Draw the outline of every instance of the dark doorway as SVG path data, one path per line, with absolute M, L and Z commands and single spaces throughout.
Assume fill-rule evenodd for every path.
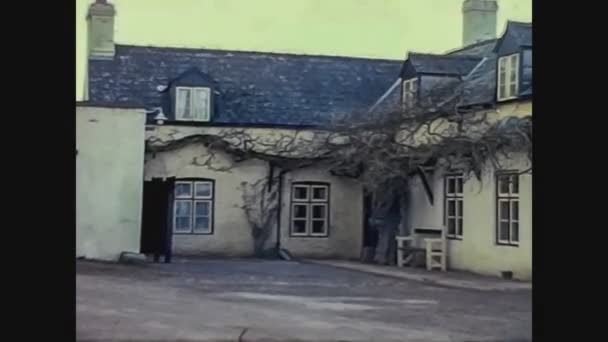
M 374 257 L 375 251 L 378 241 L 378 230 L 370 224 L 370 220 L 372 212 L 373 196 L 372 194 L 366 194 L 364 197 L 364 224 L 363 247 L 363 254 L 362 259 L 366 262 L 372 262 Z
M 172 198 L 174 179 L 169 179 L 165 180 L 159 179 L 151 179 L 153 180 L 144 182 L 142 219 L 141 244 L 141 253 L 154 255 L 155 263 L 159 261 L 161 255 L 164 255 L 166 263 L 171 262 L 171 239 L 172 235 L 170 227 L 171 227 L 172 207 Z

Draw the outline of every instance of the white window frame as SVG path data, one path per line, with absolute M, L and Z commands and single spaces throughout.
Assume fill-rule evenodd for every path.
M 448 238 L 462 240 L 463 238 L 464 214 L 464 197 L 463 195 L 465 183 L 464 176 L 462 173 L 451 173 L 444 176 L 444 222 L 446 231 L 446 235 Z M 449 215 L 449 203 L 454 201 L 454 215 Z M 454 233 L 449 232 L 449 220 L 454 219 Z M 453 180 L 454 182 L 454 192 L 450 192 L 449 182 Z M 461 185 L 459 190 L 459 180 Z
M 497 101 L 504 101 L 517 98 L 519 90 L 520 53 L 516 53 L 510 55 L 499 57 L 497 71 Z M 504 82 L 504 92 L 501 97 L 501 86 Z M 512 86 L 515 87 L 514 91 L 510 91 Z M 512 82 L 512 76 L 516 79 Z M 504 75 L 502 69 L 504 65 Z M 515 61 L 515 65 L 513 65 L 513 61 Z
M 521 228 L 520 225 L 519 215 L 521 207 L 520 206 L 520 189 L 519 174 L 516 172 L 500 172 L 496 174 L 496 221 L 496 241 L 498 245 L 519 246 Z M 508 239 L 501 239 L 501 223 L 505 222 L 508 223 L 509 228 L 508 233 Z M 502 218 L 501 203 L 505 202 L 508 203 L 509 214 L 507 219 Z M 508 177 L 509 183 L 507 193 L 501 191 L 501 187 L 503 180 Z M 517 224 L 517 240 L 513 239 L 514 224 Z M 514 215 L 514 204 L 518 205 L 517 216 Z M 514 179 L 517 183 L 517 192 L 514 191 Z
M 292 201 L 297 202 L 295 201 L 300 202 L 305 201 L 303 202 L 308 202 L 311 196 L 310 193 L 310 187 L 311 186 L 307 185 L 294 184 L 292 188 Z M 302 188 L 306 189 L 306 197 L 304 198 L 296 198 L 296 191 L 294 191 L 298 188 Z
M 173 234 L 185 234 L 208 235 L 213 234 L 214 229 L 213 224 L 214 202 L 214 182 L 206 180 L 183 180 L 175 182 L 175 189 L 181 184 L 188 184 L 190 187 L 190 194 L 177 196 L 176 189 L 173 196 L 175 196 L 173 206 Z M 190 214 L 190 223 L 189 230 L 177 230 L 177 202 L 189 202 L 191 207 Z M 207 230 L 196 230 L 195 227 L 196 217 L 204 217 L 206 216 L 196 215 L 196 203 L 208 203 L 208 218 L 209 224 Z M 196 191 L 196 186 L 202 184 L 209 184 L 209 195 L 197 196 Z
M 290 220 L 290 235 L 294 237 L 329 237 L 329 212 L 330 208 L 329 203 L 329 185 L 321 184 L 307 184 L 297 183 L 292 185 Z M 304 206 L 306 209 L 306 217 L 304 218 L 294 216 L 296 206 Z M 324 217 L 320 218 L 313 218 L 313 207 L 324 207 Z M 305 232 L 295 232 L 295 221 L 302 221 L 305 220 Z M 320 233 L 313 232 L 313 222 L 323 222 L 324 231 Z M 306 198 L 295 198 L 296 188 L 306 188 Z M 324 189 L 325 198 L 313 198 L 313 189 Z
M 211 89 L 207 87 L 187 87 L 179 86 L 175 88 L 175 119 L 178 121 L 195 121 L 206 122 L 210 121 L 211 113 Z M 186 118 L 181 115 L 178 111 L 178 107 L 180 90 L 185 90 L 189 91 L 190 95 L 189 99 L 190 99 L 189 107 L 190 113 L 190 117 Z M 193 111 L 195 98 L 194 95 L 195 91 L 200 91 L 200 90 L 204 91 L 207 95 L 207 102 L 205 106 L 206 111 L 201 113 L 194 113 Z
M 402 104 L 404 108 L 412 108 L 414 105 L 416 100 L 418 89 L 418 77 L 414 77 L 406 80 L 403 80 L 402 85 Z

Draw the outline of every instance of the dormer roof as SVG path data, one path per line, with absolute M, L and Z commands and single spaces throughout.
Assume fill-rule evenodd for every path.
M 416 72 L 420 74 L 430 74 L 441 75 L 460 76 L 467 75 L 481 59 L 482 57 L 466 55 L 446 55 L 417 53 L 409 53 L 406 63 L 409 61 Z

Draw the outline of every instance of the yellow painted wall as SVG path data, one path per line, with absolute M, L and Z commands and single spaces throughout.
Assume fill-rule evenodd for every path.
M 265 162 L 253 160 L 241 163 L 236 167 L 227 172 L 220 172 L 192 163 L 197 157 L 202 161 L 208 150 L 200 143 L 194 143 L 175 150 L 146 155 L 145 174 L 145 179 L 149 180 L 154 177 L 199 178 L 215 179 L 214 218 L 214 233 L 209 235 L 185 234 L 173 234 L 173 252 L 177 254 L 192 255 L 211 255 L 246 256 L 253 254 L 253 244 L 251 236 L 251 231 L 244 212 L 241 208 L 243 204 L 241 196 L 241 182 L 254 182 L 267 175 L 267 166 Z M 215 165 L 219 167 L 226 166 L 231 163 L 225 154 L 219 152 Z
M 285 175 L 282 198 L 281 245 L 293 254 L 302 257 L 319 258 L 359 259 L 362 247 L 363 227 L 363 190 L 361 185 L 355 180 L 343 177 L 333 177 L 324 167 L 312 167 L 291 172 Z M 308 181 L 325 182 L 330 183 L 329 237 L 290 237 L 290 220 L 289 215 L 291 190 L 293 182 L 306 182 Z
M 104 260 L 117 260 L 122 251 L 139 253 L 142 200 L 143 190 L 144 138 L 145 114 L 143 110 L 76 106 L 76 148 L 78 152 L 76 158 L 76 256 Z
M 463 190 L 463 240 L 448 240 L 448 268 L 464 270 L 496 276 L 500 276 L 500 271 L 512 271 L 515 278 L 527 280 L 531 279 L 532 263 L 532 174 L 522 174 L 519 178 L 519 189 L 520 193 L 519 214 L 520 224 L 519 229 L 520 239 L 519 246 L 501 246 L 496 244 L 496 198 L 495 169 L 489 167 L 483 174 L 481 183 L 472 174 L 465 182 Z M 444 208 L 444 180 L 442 171 L 438 170 L 429 178 L 432 183 L 434 198 L 434 205 L 430 205 L 419 177 L 412 180 L 409 198 L 410 207 L 408 211 L 409 215 L 406 223 L 407 227 L 426 226 L 443 226 Z M 509 161 L 505 160 L 501 161 L 502 170 L 526 170 L 531 166 L 525 155 L 518 155 Z
M 362 229 L 362 189 L 354 180 L 332 176 L 321 166 L 315 166 L 287 173 L 283 183 L 281 222 L 281 243 L 283 248 L 287 248 L 294 256 L 358 258 L 361 249 Z M 248 256 L 253 254 L 253 243 L 250 227 L 245 214 L 241 208 L 243 204 L 241 181 L 251 183 L 268 177 L 268 164 L 261 160 L 250 160 L 233 165 L 233 159 L 221 151 L 216 151 L 213 166 L 214 170 L 194 163 L 202 163 L 209 153 L 202 143 L 191 143 L 174 150 L 146 154 L 145 175 L 146 180 L 156 177 L 170 177 L 185 178 L 190 177 L 215 179 L 215 187 L 214 233 L 210 235 L 174 235 L 173 242 L 174 253 L 181 254 Z M 289 205 L 291 181 L 302 181 L 330 182 L 330 236 L 326 238 L 289 238 Z M 148 140 L 161 145 L 173 139 L 178 139 L 194 134 L 211 134 L 227 128 L 207 127 L 166 126 L 156 126 L 147 132 Z M 293 131 L 281 129 L 249 129 L 254 136 L 276 136 L 280 134 L 293 134 Z M 267 246 L 273 246 L 276 241 L 276 230 L 272 230 Z M 307 136 L 307 132 L 301 132 L 302 136 Z
M 519 246 L 500 246 L 496 244 L 496 199 L 495 168 L 488 164 L 482 176 L 481 182 L 471 175 L 464 185 L 463 220 L 463 237 L 462 241 L 448 240 L 448 267 L 496 276 L 500 276 L 500 271 L 513 271 L 515 278 L 529 280 L 532 276 L 532 174 L 523 174 L 519 176 L 520 195 L 519 212 L 520 218 L 520 239 Z M 442 170 L 436 170 L 430 178 L 435 204 L 431 206 L 419 177 L 412 179 L 409 197 L 409 216 L 404 223 L 407 227 L 424 226 L 443 226 L 444 208 L 444 179 Z M 488 120 L 490 124 L 509 116 L 523 117 L 532 115 L 532 100 L 499 104 L 496 109 L 489 113 Z M 511 159 L 500 158 L 500 170 L 526 170 L 532 166 L 527 156 L 523 154 L 514 154 Z

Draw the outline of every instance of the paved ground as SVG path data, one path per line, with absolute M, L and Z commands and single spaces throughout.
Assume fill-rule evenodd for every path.
M 531 341 L 531 292 L 527 290 L 505 291 L 479 291 L 429 285 L 421 282 L 386 277 L 324 265 L 281 261 L 176 259 L 174 264 L 135 266 L 81 262 L 77 262 L 77 340 L 124 341 L 238 341 L 243 331 L 242 341 L 283 341 L 287 340 L 328 341 L 469 341 L 477 342 Z
M 366 264 L 352 261 L 334 260 L 305 260 L 306 262 L 332 266 L 342 268 L 364 272 L 377 275 L 382 275 L 407 280 L 414 281 L 454 288 L 469 289 L 484 291 L 501 291 L 524 290 L 532 290 L 532 283 L 528 282 L 512 280 L 504 280 L 497 277 L 484 276 L 466 272 L 456 271 L 441 272 L 437 271 L 428 271 L 423 268 L 419 268 L 387 266 L 372 264 Z

